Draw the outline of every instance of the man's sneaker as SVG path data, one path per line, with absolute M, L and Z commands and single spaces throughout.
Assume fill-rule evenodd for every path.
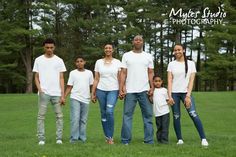
M 206 139 L 202 139 L 201 144 L 202 146 L 207 147 L 209 145 Z
M 63 143 L 62 140 L 58 140 L 57 139 L 56 144 L 62 144 Z
M 45 141 L 39 141 L 38 145 L 44 145 L 45 143 Z
M 179 139 L 177 143 L 177 145 L 181 145 L 185 143 L 184 142 L 182 139 Z

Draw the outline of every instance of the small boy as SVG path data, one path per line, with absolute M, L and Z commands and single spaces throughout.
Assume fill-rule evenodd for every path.
M 158 142 L 163 144 L 167 144 L 168 143 L 169 125 L 169 111 L 170 113 L 169 107 L 167 102 L 168 100 L 168 96 L 167 89 L 163 87 L 162 88 L 163 81 L 160 76 L 154 76 L 153 79 L 154 87 L 155 87 L 153 95 L 153 110 L 156 122 L 157 131 L 156 133 L 156 137 Z
M 93 75 L 91 71 L 84 68 L 84 66 L 86 62 L 82 57 L 78 57 L 75 62 L 77 69 L 74 70 L 70 72 L 66 90 L 65 95 L 65 99 L 70 92 L 71 92 L 70 97 L 70 111 L 71 129 L 71 133 L 70 142 L 73 143 L 77 141 L 80 141 L 85 142 L 86 140 L 86 128 L 88 112 L 89 108 L 90 96 L 90 92 L 91 86 L 93 83 Z

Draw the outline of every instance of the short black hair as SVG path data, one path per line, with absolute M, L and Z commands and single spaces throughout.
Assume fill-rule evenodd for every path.
M 154 75 L 153 78 L 153 80 L 158 77 L 162 80 L 162 77 L 159 75 Z
M 75 61 L 80 58 L 81 59 L 85 61 L 85 58 L 82 56 L 79 56 L 75 57 L 74 61 L 75 59 Z
M 55 46 L 55 42 L 52 38 L 48 38 L 44 40 L 43 45 L 44 46 L 46 44 L 54 44 Z

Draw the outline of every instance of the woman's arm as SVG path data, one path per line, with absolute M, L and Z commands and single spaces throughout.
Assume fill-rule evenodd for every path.
M 171 95 L 172 91 L 172 87 L 173 77 L 172 73 L 168 71 L 167 80 L 168 78 L 168 98 L 169 96 L 168 104 L 172 105 L 175 104 L 174 99 L 172 97 L 172 93 Z
M 191 73 L 189 80 L 189 83 L 187 89 L 187 93 L 186 97 L 190 97 L 192 92 L 194 81 L 195 77 L 195 73 Z
M 195 73 L 191 73 L 189 80 L 189 83 L 187 89 L 187 93 L 185 99 L 185 104 L 186 108 L 190 108 L 191 104 L 191 95 L 193 87 L 195 77 Z

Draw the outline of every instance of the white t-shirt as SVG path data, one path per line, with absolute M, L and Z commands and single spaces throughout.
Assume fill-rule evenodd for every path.
M 185 93 L 187 92 L 187 88 L 189 81 L 191 73 L 196 73 L 196 69 L 195 64 L 193 61 L 188 60 L 188 72 L 186 78 L 185 75 L 185 62 L 180 62 L 175 60 L 175 61 L 170 62 L 168 65 L 167 71 L 172 73 L 173 77 L 172 88 L 172 93 Z
M 168 99 L 168 96 L 167 89 L 162 87 L 163 88 L 156 88 L 154 89 L 153 98 L 153 112 L 155 116 L 156 117 L 157 117 L 161 116 L 170 112 L 169 107 L 166 100 Z
M 118 74 L 118 70 L 119 72 L 121 68 L 121 62 L 117 59 L 113 58 L 115 59 L 112 59 L 111 64 L 104 64 L 104 59 L 100 59 L 96 61 L 95 67 L 94 71 L 99 73 L 100 77 L 99 82 L 97 87 L 98 89 L 106 91 L 119 90 Z
M 60 72 L 65 72 L 66 70 L 66 68 L 62 59 L 55 55 L 53 57 L 49 58 L 48 58 L 43 55 L 40 56 L 35 59 L 35 60 L 33 68 L 33 72 L 35 72 L 39 73 L 39 77 L 40 85 L 41 88 L 44 93 L 51 96 L 61 96 L 60 77 Z
M 122 68 L 128 69 L 127 70 L 126 87 L 127 93 L 136 93 L 146 91 L 150 89 L 148 74 L 148 68 L 153 69 L 154 67 L 153 62 L 152 55 L 143 51 L 142 53 L 135 53 L 132 51 L 128 51 L 130 52 L 125 53 L 122 58 Z
M 91 71 L 86 69 L 84 71 L 80 71 L 76 69 L 70 72 L 68 81 L 67 85 L 73 86 L 73 87 L 71 91 L 70 98 L 72 98 L 87 104 L 89 104 L 90 98 L 90 85 L 94 84 L 93 83 L 93 75 Z

